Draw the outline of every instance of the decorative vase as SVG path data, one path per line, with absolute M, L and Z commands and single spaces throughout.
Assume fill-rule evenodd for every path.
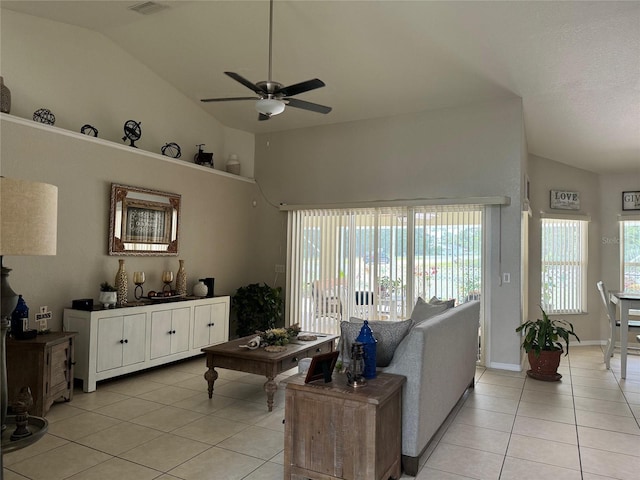
M 199 281 L 193 288 L 193 295 L 199 297 L 204 297 L 208 294 L 208 289 L 206 285 L 205 285 L 203 281 Z
M 556 350 L 542 350 L 538 357 L 533 350 L 528 352 L 528 358 L 531 368 L 531 369 L 527 371 L 527 375 L 538 380 L 549 381 L 559 381 L 563 376 L 557 372 L 563 350 L 560 349 Z
M 119 268 L 116 275 L 115 280 L 115 285 L 117 289 L 117 305 L 119 306 L 126 305 L 128 301 L 128 278 L 124 263 L 126 261 L 123 259 L 119 259 Z
M 187 283 L 186 272 L 184 266 L 184 260 L 179 260 L 179 268 L 176 275 L 176 295 L 186 295 L 187 291 Z
M 3 78 L 4 77 L 0 76 L 0 112 L 5 113 L 10 113 L 11 107 L 11 92 L 8 87 L 4 83 Z
M 367 379 L 371 379 L 376 378 L 376 370 L 377 364 L 376 355 L 377 341 L 373 335 L 373 333 L 370 328 L 366 319 L 355 342 L 363 343 L 364 363 L 363 377 Z
M 109 308 L 116 305 L 117 301 L 117 292 L 101 291 L 99 297 L 99 301 L 103 306 L 105 308 Z
M 229 174 L 230 173 L 237 175 L 240 175 L 241 167 L 240 163 L 236 154 L 231 154 L 226 164 L 226 170 Z

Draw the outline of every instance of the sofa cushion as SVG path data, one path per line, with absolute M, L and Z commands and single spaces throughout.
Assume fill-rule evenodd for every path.
M 420 323 L 438 314 L 443 312 L 448 309 L 448 303 L 433 304 L 426 302 L 423 298 L 419 297 L 415 305 L 410 318 L 415 324 Z
M 448 309 L 449 308 L 454 308 L 455 304 L 455 299 L 443 300 L 440 299 L 435 296 L 434 296 L 429 300 L 429 304 L 433 305 L 437 305 L 446 304 Z
M 384 367 L 388 366 L 392 359 L 396 348 L 412 327 L 413 323 L 411 319 L 401 321 L 369 321 L 368 323 L 377 341 L 376 350 L 376 361 L 377 367 Z M 347 365 L 350 361 L 351 350 L 351 346 L 358 336 L 365 320 L 353 317 L 348 321 L 341 321 L 341 328 L 340 350 L 343 364 Z

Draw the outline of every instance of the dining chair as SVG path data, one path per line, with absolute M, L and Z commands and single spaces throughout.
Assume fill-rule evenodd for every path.
M 603 305 L 606 313 L 610 328 L 609 337 L 604 354 L 604 362 L 608 370 L 610 367 L 610 359 L 613 355 L 614 347 L 615 349 L 616 327 L 620 327 L 620 320 L 616 318 L 616 310 L 613 303 L 610 300 L 610 292 L 606 288 L 603 281 L 598 281 L 596 285 Z M 640 321 L 629 321 L 629 328 L 640 328 Z M 636 338 L 640 343 L 640 334 Z

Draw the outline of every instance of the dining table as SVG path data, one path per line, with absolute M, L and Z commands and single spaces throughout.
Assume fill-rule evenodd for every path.
M 628 333 L 629 329 L 629 311 L 631 310 L 640 309 L 640 292 L 620 291 L 622 292 L 610 292 L 610 301 L 614 304 L 620 306 L 620 344 L 621 354 L 620 358 L 621 362 L 621 378 L 626 379 L 627 361 Z M 612 338 L 612 344 L 614 343 L 613 336 Z

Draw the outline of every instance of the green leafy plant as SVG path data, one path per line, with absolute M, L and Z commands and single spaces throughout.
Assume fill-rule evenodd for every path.
M 238 323 L 236 331 L 237 335 L 241 336 L 245 336 L 253 334 L 257 331 L 264 331 L 275 328 L 275 326 L 280 324 L 283 316 L 283 307 L 284 303 L 281 287 L 271 287 L 265 284 L 254 283 L 243 287 L 240 287 L 232 297 L 232 307 L 236 314 Z
M 100 284 L 100 291 L 105 292 L 116 292 L 117 290 L 116 288 L 107 282 L 104 282 Z
M 580 340 L 574 331 L 573 325 L 569 322 L 562 320 L 551 320 L 541 306 L 540 308 L 544 317 L 535 321 L 528 321 L 519 326 L 515 331 L 519 333 L 524 331 L 524 339 L 522 345 L 526 353 L 533 351 L 537 357 L 542 350 L 552 351 L 553 350 L 563 350 L 563 345 L 559 340 L 563 340 L 566 347 L 565 355 L 567 355 L 569 350 L 569 337 L 572 336 L 580 343 Z

